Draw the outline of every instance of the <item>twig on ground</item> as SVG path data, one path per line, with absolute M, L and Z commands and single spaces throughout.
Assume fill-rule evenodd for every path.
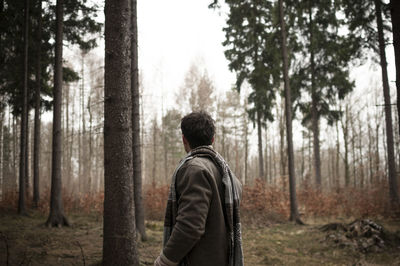
M 82 260 L 83 262 L 83 266 L 86 266 L 86 263 L 83 249 L 79 241 L 76 241 L 76 243 L 79 247 L 81 251 Z

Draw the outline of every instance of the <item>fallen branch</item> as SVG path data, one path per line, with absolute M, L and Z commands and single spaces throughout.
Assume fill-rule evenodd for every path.
M 76 241 L 76 243 L 79 247 L 81 251 L 82 260 L 83 262 L 83 266 L 86 266 L 86 263 L 83 249 L 79 241 Z

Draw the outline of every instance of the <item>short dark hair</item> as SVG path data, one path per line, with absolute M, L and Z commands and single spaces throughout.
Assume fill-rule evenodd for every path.
M 206 145 L 211 145 L 215 132 L 215 128 L 214 121 L 208 113 L 204 111 L 196 111 L 198 112 L 193 112 L 183 117 L 181 121 L 181 129 L 182 133 L 185 137 L 189 143 L 191 149 L 201 146 Z

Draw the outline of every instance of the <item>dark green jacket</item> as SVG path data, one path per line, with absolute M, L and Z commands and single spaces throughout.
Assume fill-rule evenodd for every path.
M 210 159 L 201 157 L 195 157 L 184 164 L 179 170 L 176 177 L 176 187 L 178 211 L 177 212 L 176 223 L 169 239 L 163 251 L 164 255 L 171 261 L 179 262 L 186 260 L 187 264 L 191 266 L 201 265 L 214 266 L 222 266 L 228 264 L 228 239 L 224 216 L 224 197 L 222 183 L 222 177 L 216 166 Z

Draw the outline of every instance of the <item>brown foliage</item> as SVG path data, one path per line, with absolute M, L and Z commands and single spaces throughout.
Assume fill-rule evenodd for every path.
M 302 216 L 309 217 L 342 217 L 347 218 L 352 217 L 356 218 L 375 217 L 387 217 L 398 215 L 400 210 L 394 210 L 390 207 L 387 184 L 384 182 L 376 184 L 374 187 L 360 188 L 343 188 L 335 191 L 326 189 L 320 190 L 306 185 L 297 189 L 297 193 L 299 206 L 299 210 Z M 241 204 L 242 219 L 246 222 L 257 223 L 274 223 L 287 220 L 290 212 L 289 194 L 287 190 L 283 190 L 281 185 L 272 185 L 268 184 L 262 180 L 258 179 L 251 185 L 245 186 L 243 192 L 243 198 Z M 102 216 L 103 210 L 104 192 L 82 194 L 78 196 L 68 192 L 64 188 L 63 193 L 64 208 L 66 212 L 75 212 L 94 213 Z M 146 219 L 151 220 L 163 220 L 168 196 L 169 186 L 165 185 L 157 187 L 153 184 L 144 186 L 144 203 Z M 0 210 L 10 210 L 16 208 L 18 199 L 18 193 L 14 192 L 4 194 L 0 203 Z M 45 214 L 49 213 L 49 206 L 50 190 L 45 190 L 41 196 L 41 200 L 38 207 L 39 211 Z M 27 202 L 27 206 L 31 206 L 31 202 Z
M 153 184 L 144 187 L 144 203 L 145 213 L 146 219 L 155 220 L 163 220 L 168 197 L 169 187 L 168 185 L 157 187 Z

